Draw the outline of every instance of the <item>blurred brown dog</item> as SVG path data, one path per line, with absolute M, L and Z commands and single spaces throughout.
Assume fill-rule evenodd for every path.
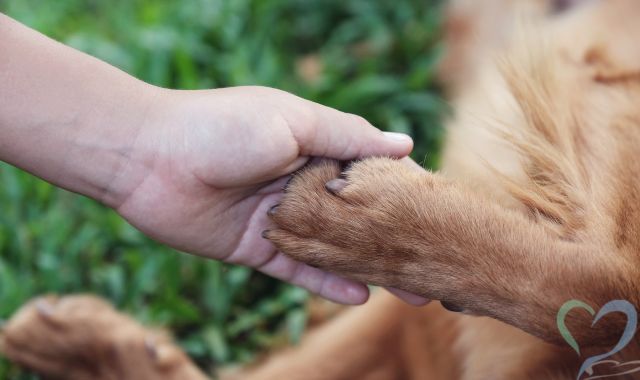
M 446 32 L 449 48 L 441 73 L 449 85 L 455 116 L 449 125 L 442 170 L 438 173 L 421 172 L 392 159 L 376 158 L 354 163 L 344 174 L 336 162 L 324 162 L 297 174 L 273 217 L 278 227 L 267 234 L 281 249 L 297 259 L 366 283 L 398 288 L 440 301 L 423 308 L 413 308 L 384 293 L 377 294 L 366 306 L 349 309 L 310 333 L 300 346 L 272 356 L 266 363 L 237 375 L 247 380 L 294 379 L 575 379 L 585 358 L 608 351 L 621 337 L 627 320 L 618 313 L 606 315 L 592 328 L 593 316 L 577 309 L 566 317 L 567 328 L 580 346 L 580 357 L 568 346 L 557 325 L 557 314 L 567 300 L 581 300 L 596 310 L 613 299 L 640 306 L 640 78 L 640 2 L 633 0 L 606 0 L 583 2 L 528 0 L 454 0 L 451 5 Z M 25 306 L 4 328 L 0 348 L 8 358 L 51 377 L 70 379 L 202 379 L 206 378 L 166 337 L 145 329 L 102 302 L 85 296 L 39 300 Z M 640 359 L 640 341 L 635 338 L 610 359 L 623 363 Z M 633 367 L 609 365 L 595 369 L 592 376 L 623 378 Z

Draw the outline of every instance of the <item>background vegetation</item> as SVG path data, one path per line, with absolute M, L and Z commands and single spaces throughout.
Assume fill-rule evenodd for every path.
M 438 0 L 197 0 L 181 1 L 159 0 L 0 0 L 0 11 L 54 38 L 98 57 L 146 81 L 165 87 L 192 89 L 253 84 L 277 87 L 338 109 L 362 115 L 382 129 L 412 133 L 417 143 L 413 158 L 429 167 L 436 166 L 440 121 L 444 108 L 433 77 L 438 55 L 440 9 Z M 181 345 L 206 369 L 250 360 L 254 353 L 284 341 L 297 340 L 306 323 L 304 292 L 240 267 L 230 266 L 177 253 L 148 240 L 116 215 L 93 201 L 55 188 L 12 167 L 0 165 L 0 318 L 8 318 L 24 301 L 43 293 L 93 292 L 102 295 L 145 322 L 166 326 L 174 331 Z M 0 359 L 0 379 L 27 379 L 32 377 Z

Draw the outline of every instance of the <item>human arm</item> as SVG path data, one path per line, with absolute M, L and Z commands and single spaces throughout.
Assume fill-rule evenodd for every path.
M 101 61 L 56 42 L 0 14 L 0 159 L 30 172 L 54 184 L 95 199 L 116 210 L 133 225 L 156 240 L 181 250 L 207 257 L 250 266 L 341 302 L 360 303 L 366 299 L 367 291 L 364 286 L 296 262 L 278 252 L 259 234 L 270 224 L 265 211 L 278 202 L 288 175 L 305 164 L 314 155 L 346 160 L 371 155 L 405 156 L 412 148 L 409 137 L 384 135 L 361 118 L 310 102 L 282 91 L 260 87 L 249 87 L 199 91 L 174 91 L 151 86 Z

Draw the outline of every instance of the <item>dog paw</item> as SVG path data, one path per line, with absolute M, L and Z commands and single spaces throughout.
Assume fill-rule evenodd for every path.
M 412 241 L 423 227 L 415 224 L 423 218 L 419 215 L 424 209 L 417 203 L 421 198 L 420 193 L 430 187 L 430 175 L 421 170 L 416 170 L 397 160 L 386 158 L 372 158 L 352 163 L 350 167 L 343 171 L 338 162 L 326 160 L 305 169 L 293 178 L 281 203 L 271 210 L 270 214 L 278 228 L 267 232 L 265 236 L 274 242 L 280 250 L 297 260 L 355 279 L 378 285 L 398 286 L 406 274 L 405 268 L 411 265 L 413 250 Z
M 78 380 L 93 379 L 178 379 L 180 374 L 190 373 L 195 380 L 204 378 L 178 348 L 174 346 L 166 335 L 159 331 L 148 330 L 129 317 L 116 311 L 110 304 L 96 297 L 79 295 L 66 297 L 48 296 L 38 298 L 24 305 L 3 328 L 0 337 L 0 352 L 9 359 L 17 364 L 30 369 L 49 378 Z

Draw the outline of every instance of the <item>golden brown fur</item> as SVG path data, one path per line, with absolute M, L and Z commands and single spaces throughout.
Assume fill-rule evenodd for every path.
M 165 333 L 145 328 L 127 316 L 117 312 L 107 303 L 93 296 L 78 295 L 60 298 L 52 296 L 41 297 L 25 305 L 4 328 L 0 341 L 0 351 L 10 359 L 50 378 L 74 380 L 97 379 L 101 380 L 148 379 L 176 380 L 180 379 L 203 380 L 208 378 L 193 365 L 183 352 L 173 345 Z
M 640 306 L 640 24 L 640 2 L 633 0 L 595 1 L 565 14 L 549 15 L 548 2 L 531 0 L 456 0 L 451 8 L 449 42 L 451 47 L 442 72 L 450 83 L 456 114 L 449 126 L 442 170 L 438 174 L 416 171 L 396 160 L 377 158 L 356 162 L 342 174 L 338 163 L 325 161 L 296 175 L 273 217 L 278 227 L 267 234 L 282 250 L 298 259 L 357 280 L 406 290 L 465 310 L 465 314 L 446 312 L 437 301 L 422 309 L 409 306 L 380 292 L 367 305 L 347 310 L 310 333 L 300 346 L 277 354 L 259 366 L 237 375 L 248 380 L 289 379 L 574 379 L 585 357 L 606 351 L 620 336 L 625 320 L 618 315 L 607 316 L 591 329 L 592 317 L 585 312 L 573 311 L 566 323 L 582 349 L 581 358 L 565 344 L 556 327 L 556 315 L 563 302 L 577 298 L 597 309 L 613 299 L 623 299 Z M 29 304 L 8 324 L 0 341 L 2 351 L 13 360 L 52 375 L 59 373 L 55 362 L 66 363 L 67 379 L 108 379 L 109 370 L 122 374 L 119 378 L 172 379 L 162 366 L 140 366 L 140 356 L 133 362 L 108 359 L 102 354 L 80 360 L 75 352 L 120 351 L 127 340 L 106 337 L 87 322 L 81 345 L 74 340 L 77 328 L 57 328 L 48 319 L 89 321 L 54 307 L 47 313 Z M 121 327 L 98 326 L 103 331 L 135 330 L 137 353 L 145 330 L 107 307 L 104 318 L 116 321 Z M 172 347 L 170 358 L 193 379 L 202 378 L 185 356 Z M 640 359 L 638 338 L 615 358 L 623 361 Z M 469 11 L 480 3 L 488 4 L 484 13 Z M 128 365 L 148 370 L 129 376 Z M 87 299 L 68 299 L 82 310 Z M 48 345 L 38 345 L 39 337 L 46 337 Z M 473 42 L 476 37 L 482 39 L 481 49 Z

